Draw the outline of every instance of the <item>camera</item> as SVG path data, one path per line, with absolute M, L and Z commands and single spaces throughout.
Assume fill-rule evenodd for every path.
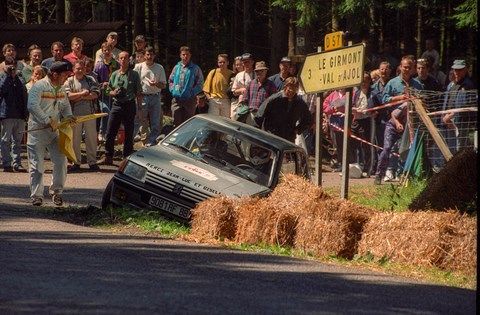
M 5 69 L 8 74 L 13 75 L 15 73 L 15 69 L 16 69 L 14 65 L 8 65 L 4 67 L 6 68 Z
M 122 86 L 118 88 L 118 94 L 115 96 L 120 97 L 125 97 L 126 95 L 126 89 Z

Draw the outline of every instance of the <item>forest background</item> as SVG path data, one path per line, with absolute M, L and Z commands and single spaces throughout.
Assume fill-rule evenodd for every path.
M 133 37 L 142 33 L 157 52 L 158 61 L 169 71 L 178 60 L 178 47 L 188 44 L 193 50 L 193 61 L 201 66 L 204 73 L 216 66 L 216 54 L 227 53 L 230 59 L 245 52 L 254 53 L 256 60 L 265 60 L 270 66 L 270 74 L 276 73 L 280 57 L 287 55 L 299 62 L 307 54 L 316 52 L 318 46 L 322 46 L 325 34 L 335 31 L 347 32 L 346 39 L 356 43 L 365 42 L 367 46 L 367 57 L 382 54 L 385 43 L 390 43 L 394 49 L 393 54 L 398 58 L 408 53 L 419 57 L 425 49 L 425 39 L 434 39 L 441 58 L 440 68 L 447 73 L 454 59 L 467 59 L 472 75 L 476 77 L 477 57 L 477 0 L 232 0 L 29 0 L 0 0 L 0 23 L 20 24 L 125 21 L 123 28 L 119 30 L 119 47 L 131 52 Z M 89 47 L 86 53 L 92 56 L 94 47 Z M 50 57 L 48 50 L 44 58 Z M 31 44 L 36 43 L 34 37 Z M 68 51 L 69 43 L 65 43 Z

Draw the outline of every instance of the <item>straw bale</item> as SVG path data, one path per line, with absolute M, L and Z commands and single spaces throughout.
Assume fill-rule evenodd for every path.
M 236 209 L 245 202 L 249 202 L 249 198 L 237 199 L 233 199 L 222 196 L 219 197 L 208 199 L 200 203 L 192 210 L 191 231 L 191 237 L 198 239 L 233 239 L 235 235 L 237 222 L 237 213 Z
M 477 209 L 468 204 L 476 203 L 477 193 L 477 155 L 472 147 L 459 152 L 452 158 L 438 174 L 434 174 L 423 191 L 415 198 L 409 206 L 410 210 L 430 209 L 443 211 L 448 209 L 455 208 L 463 212 L 472 212 Z
M 475 272 L 477 265 L 477 218 L 465 215 L 463 215 L 453 222 L 450 233 L 445 234 L 442 238 L 444 244 L 443 246 L 446 250 L 445 256 L 442 261 L 438 264 L 438 267 L 451 270 L 458 270 L 468 272 Z
M 451 232 L 454 224 L 461 215 L 457 212 L 438 212 L 426 211 L 417 213 L 408 212 L 396 213 L 384 212 L 375 214 L 365 226 L 362 237 L 359 243 L 358 253 L 361 255 L 371 254 L 376 258 L 386 258 L 396 262 L 402 262 L 417 265 L 432 266 L 441 264 L 447 251 L 446 242 L 442 240 L 446 234 Z
M 365 224 L 373 214 L 374 210 L 361 206 L 355 204 L 349 201 L 337 199 L 327 199 L 319 202 L 312 212 L 299 218 L 295 242 L 295 247 L 304 251 L 315 255 L 321 257 L 329 255 L 333 255 L 349 259 L 353 258 L 357 250 L 358 244 Z
M 235 240 L 240 243 L 248 243 L 253 244 L 260 243 L 272 245 L 293 246 L 298 218 L 311 211 L 319 200 L 330 198 L 321 188 L 314 185 L 310 182 L 299 176 L 288 174 L 282 178 L 281 182 L 276 187 L 268 197 L 258 201 L 240 209 L 238 215 L 238 226 Z

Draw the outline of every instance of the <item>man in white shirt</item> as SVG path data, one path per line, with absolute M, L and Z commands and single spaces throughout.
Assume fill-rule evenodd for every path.
M 244 71 L 239 72 L 235 77 L 232 86 L 232 91 L 235 96 L 239 98 L 231 102 L 231 119 L 237 120 L 242 113 L 237 113 L 238 109 L 241 108 L 239 105 L 243 100 L 243 96 L 247 88 L 254 77 L 254 61 L 253 56 L 249 53 L 244 53 L 241 57 L 242 63 L 244 67 Z
M 112 46 L 113 48 L 111 52 L 113 56 L 114 59 L 118 61 L 118 55 L 119 55 L 121 51 L 119 48 L 115 47 L 117 45 L 118 39 L 118 33 L 116 32 L 111 32 L 107 35 L 106 40 L 106 42 Z M 100 62 L 98 61 L 103 61 L 103 55 L 102 50 L 101 48 L 96 51 L 95 58 L 95 63 Z
M 150 135 L 149 133 L 146 143 L 146 146 L 156 145 L 156 140 L 160 133 L 163 116 L 161 104 L 161 90 L 166 87 L 166 75 L 163 66 L 154 62 L 155 54 L 153 47 L 149 46 L 145 48 L 145 61 L 135 65 L 134 71 L 138 72 L 141 82 L 143 98 L 141 106 L 141 114 L 138 115 L 141 120 L 145 120 L 147 114 L 149 118 Z M 138 132 L 141 124 L 141 122 L 136 122 L 134 132 L 135 136 Z

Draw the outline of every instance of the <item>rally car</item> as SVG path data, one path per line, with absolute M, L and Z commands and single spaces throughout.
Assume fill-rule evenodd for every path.
M 154 209 L 162 212 L 165 216 L 181 221 L 188 222 L 191 217 L 191 210 L 198 203 L 208 198 L 222 195 L 232 197 L 268 195 L 277 184 L 282 175 L 292 173 L 309 178 L 307 156 L 304 150 L 293 143 L 257 128 L 225 118 L 206 114 L 194 116 L 175 129 L 161 141 L 157 145 L 142 149 L 132 154 L 121 163 L 116 173 L 106 187 L 102 200 L 102 208 L 106 209 L 110 206 L 123 206 Z

